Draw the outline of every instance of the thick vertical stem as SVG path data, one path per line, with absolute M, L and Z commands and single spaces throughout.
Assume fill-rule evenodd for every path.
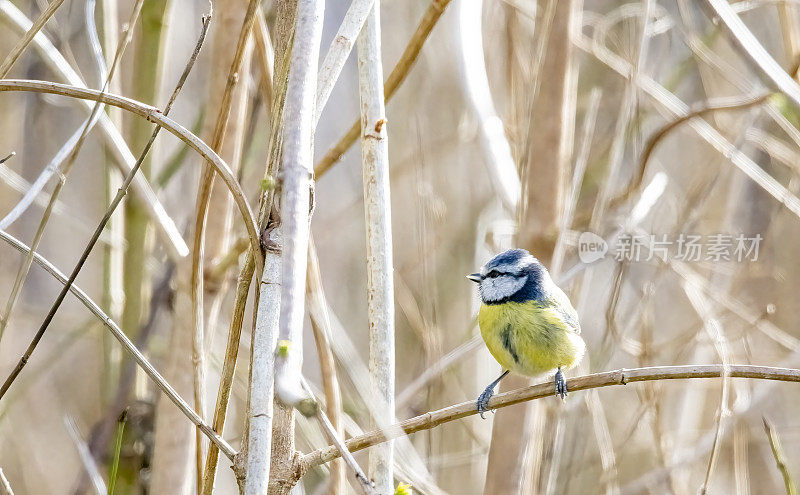
M 296 30 L 292 52 L 283 117 L 284 121 L 283 152 L 281 159 L 281 170 L 283 175 L 281 213 L 283 235 L 281 281 L 281 303 L 279 329 L 280 349 L 277 360 L 276 389 L 280 400 L 287 405 L 294 405 L 306 396 L 301 386 L 300 377 L 302 358 L 302 332 L 304 313 L 307 259 L 309 231 L 314 109 L 317 78 L 317 65 L 322 26 L 324 4 L 323 0 L 302 0 L 298 2 Z
M 370 341 L 370 360 L 369 365 L 372 385 L 379 401 L 377 415 L 388 423 L 394 422 L 394 305 L 388 148 L 380 42 L 380 3 L 376 0 L 372 10 L 357 41 L 361 111 L 362 160 L 367 237 L 367 280 Z M 388 442 L 370 451 L 369 460 L 369 476 L 375 483 L 379 493 L 393 493 L 393 442 Z
M 281 259 L 279 254 L 268 252 L 265 257 L 265 267 L 259 287 L 259 302 L 255 326 L 252 337 L 252 358 L 250 384 L 249 430 L 248 436 L 245 486 L 244 495 L 262 495 L 267 493 L 269 477 L 271 454 L 274 384 L 274 366 L 280 305 L 281 279 Z M 277 243 L 281 241 L 280 231 L 272 231 L 271 240 Z

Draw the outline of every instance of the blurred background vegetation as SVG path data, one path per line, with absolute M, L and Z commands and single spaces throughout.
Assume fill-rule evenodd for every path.
M 579 311 L 588 354 L 574 375 L 626 367 L 723 363 L 800 367 L 800 264 L 795 260 L 800 236 L 800 114 L 795 100 L 773 92 L 769 76 L 751 62 L 706 1 L 506 0 L 434 0 L 444 10 L 402 86 L 387 104 L 396 316 L 396 417 L 402 419 L 474 398 L 500 370 L 477 336 L 475 287 L 465 279 L 493 254 L 513 245 L 527 248 L 546 264 Z M 474 416 L 411 435 L 396 445 L 396 477 L 423 493 L 780 493 L 800 475 L 800 438 L 796 410 L 800 397 L 796 384 L 719 379 L 654 382 L 573 393 L 564 405 L 554 397 L 504 409 L 484 420 Z M 193 430 L 92 315 L 70 295 L 26 368 L 0 405 L 0 467 L 16 493 L 93 493 L 88 468 L 116 481 L 115 493 L 190 493 L 195 485 Z M 140 195 L 130 193 L 75 282 L 106 310 L 187 401 L 193 396 L 188 260 L 177 256 Z M 348 437 L 370 427 L 362 388 L 368 345 L 365 221 L 359 143 L 317 177 L 312 232 L 332 323 L 330 330 Z M 10 213 L 73 133 L 81 129 L 91 107 L 75 99 L 34 93 L 0 92 L 0 156 L 17 153 L 0 166 L 0 218 Z M 208 3 L 195 0 L 147 0 L 109 91 L 163 108 L 195 44 Z M 56 54 L 88 88 L 102 88 L 106 72 L 96 55 L 110 64 L 134 2 L 66 0 L 42 31 L 54 48 L 28 47 L 6 77 L 76 83 L 53 63 Z M 121 182 L 114 146 L 100 123 L 88 135 L 55 203 L 36 251 L 68 274 Z M 249 43 L 234 93 L 226 140 L 220 154 L 236 173 L 254 211 L 262 194 L 275 106 L 264 40 Z M 206 404 L 214 404 L 246 232 L 219 180 L 212 197 L 205 253 Z M 247 1 L 215 1 L 209 37 L 170 116 L 210 143 Z M 25 258 L 4 241 L 0 246 L 0 372 L 5 376 L 15 364 L 62 286 L 34 264 L 14 305 L 5 305 Z M 172 136 L 161 133 L 141 172 L 190 248 L 202 159 Z M 673 244 L 667 261 L 650 255 L 647 245 L 638 259 L 614 259 L 620 232 L 678 239 L 681 234 L 761 236 L 757 260 L 679 260 Z M 764 49 L 795 79 L 800 58 L 800 6 L 790 1 L 744 0 L 730 4 Z M 318 164 L 359 116 L 359 97 L 355 51 L 341 75 L 316 129 L 314 151 Z M 384 73 L 389 74 L 432 5 L 426 0 L 381 3 Z M 252 307 L 249 303 L 224 438 L 238 449 L 244 429 Z M 8 53 L 47 4 L 43 1 L 0 0 L 0 54 Z M 31 245 L 59 173 L 5 231 Z M 136 157 L 152 131 L 150 122 L 112 108 L 107 115 Z M 263 3 L 255 30 L 263 29 L 279 53 L 288 37 L 279 27 L 294 5 L 289 0 Z M 307 453 L 329 443 L 315 421 L 297 416 L 296 448 Z M 578 236 L 587 230 L 607 240 L 610 250 L 600 261 L 581 263 Z M 349 3 L 329 0 L 326 5 L 321 55 L 333 39 Z M 307 473 L 295 489 L 318 494 L 331 489 L 329 469 L 322 465 Z M 302 370 L 317 391 L 323 387 L 309 323 Z M 214 492 L 235 493 L 238 487 L 223 455 Z M 689 112 L 706 109 L 696 118 L 665 128 Z M 518 377 L 504 384 L 504 391 L 530 382 Z M 355 457 L 366 466 L 364 450 Z

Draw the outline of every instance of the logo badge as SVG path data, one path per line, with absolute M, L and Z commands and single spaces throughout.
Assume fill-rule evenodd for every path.
M 578 241 L 578 252 L 579 258 L 584 264 L 589 264 L 603 258 L 608 251 L 608 244 L 604 239 L 596 234 L 587 231 L 580 234 Z

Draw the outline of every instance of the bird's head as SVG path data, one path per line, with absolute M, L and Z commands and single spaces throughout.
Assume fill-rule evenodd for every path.
M 535 299 L 542 299 L 544 292 L 543 282 L 547 276 L 547 272 L 543 265 L 525 249 L 510 249 L 497 255 L 484 265 L 479 272 L 468 275 L 468 279 L 479 284 L 480 295 L 485 304 L 497 304 L 509 301 L 522 302 Z

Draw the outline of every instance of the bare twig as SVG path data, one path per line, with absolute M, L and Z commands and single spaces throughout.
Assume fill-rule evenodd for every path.
M 161 390 L 183 413 L 190 421 L 194 424 L 232 460 L 236 452 L 221 436 L 217 434 L 195 414 L 193 410 L 177 393 L 138 349 L 111 317 L 106 314 L 83 290 L 72 283 L 70 290 L 111 332 L 121 345 Z M 65 286 L 69 279 L 53 265 L 36 252 L 33 260 Z M 4 231 L 0 230 L 0 238 L 22 253 L 30 253 L 30 248 L 23 243 Z
M 281 254 L 268 251 L 265 258 L 265 267 L 260 281 L 257 314 L 252 336 L 249 416 L 245 487 L 244 495 L 259 495 L 267 492 L 271 461 L 271 437 L 273 414 L 273 401 L 275 386 L 275 350 L 277 341 L 280 306 L 281 280 Z M 276 246 L 281 245 L 282 240 L 279 229 L 270 230 L 268 239 Z
M 763 425 L 769 441 L 770 446 L 774 459 L 783 479 L 787 495 L 797 495 L 797 487 L 788 468 L 784 452 L 778 435 L 772 423 L 764 416 L 762 416 Z
M 148 214 L 157 226 L 172 254 L 178 257 L 183 257 L 189 253 L 189 249 L 171 218 L 144 177 L 137 175 L 133 183 L 133 189 L 139 199 L 145 206 Z M 47 66 L 68 83 L 76 87 L 87 88 L 82 79 L 41 31 L 33 39 L 34 48 L 38 50 Z M 136 160 L 118 129 L 108 115 L 102 112 L 99 115 L 99 125 L 110 148 L 116 164 L 123 176 L 129 172 Z M 49 164 L 40 176 L 24 194 L 22 198 L 6 216 L 0 220 L 0 228 L 5 229 L 27 209 L 55 171 Z M 19 30 L 28 30 L 32 24 L 9 0 L 0 0 L 0 11 L 13 27 Z M 89 113 L 94 108 L 91 101 L 78 101 Z M 51 165 L 61 159 L 57 156 L 51 160 Z
M 769 194 L 786 207 L 794 215 L 800 217 L 800 198 L 793 194 L 773 177 L 765 172 L 759 165 L 742 152 L 707 122 L 700 117 L 688 121 L 688 125 L 705 141 L 729 160 L 740 170 Z M 679 117 L 689 113 L 689 107 L 676 96 L 650 77 L 640 73 L 637 79 L 637 85 L 661 107 L 672 115 Z M 575 41 L 576 45 L 583 50 L 593 55 L 609 67 L 624 77 L 628 77 L 632 68 L 628 63 L 607 49 L 599 46 L 584 36 L 578 36 Z
M 333 352 L 330 344 L 331 332 L 331 323 L 323 289 L 318 259 L 314 243 L 310 241 L 308 256 L 307 287 L 307 306 L 315 341 L 320 369 L 325 400 L 326 415 L 333 429 L 338 435 L 342 436 L 341 417 L 342 400 Z M 340 462 L 332 462 L 330 469 L 329 494 L 334 495 L 343 493 L 344 487 L 344 465 Z
M 783 93 L 800 108 L 800 86 L 774 59 L 742 21 L 737 14 L 726 0 L 705 0 L 704 2 L 708 9 L 720 19 L 722 26 L 728 34 L 734 44 L 742 50 L 752 65 L 757 68 L 764 75 L 772 86 Z
M 384 84 L 385 100 L 388 101 L 403 82 L 417 59 L 425 42 L 451 0 L 432 0 L 417 28 L 402 55 Z M 315 177 L 319 178 L 327 172 L 355 142 L 359 138 L 360 121 L 356 121 L 342 138 L 323 157 L 314 167 Z
M 260 254 L 259 245 L 259 237 L 253 213 L 237 179 L 228 166 L 207 144 L 187 129 L 154 107 L 120 96 L 68 85 L 42 81 L 22 80 L 0 80 L 0 91 L 23 91 L 56 94 L 77 98 L 92 100 L 99 100 L 109 105 L 118 107 L 144 118 L 165 129 L 188 145 L 206 160 L 212 162 L 217 172 L 223 180 L 231 193 L 246 227 L 251 246 L 256 246 L 256 263 L 257 269 L 263 265 L 263 258 Z
M 671 121 L 660 128 L 649 137 L 639 159 L 637 171 L 633 179 L 622 192 L 609 201 L 610 209 L 624 203 L 630 195 L 639 189 L 644 179 L 649 161 L 659 143 L 674 130 L 683 124 L 695 118 L 704 118 L 718 111 L 725 111 L 742 110 L 756 106 L 766 102 L 772 93 L 762 95 L 741 97 L 722 102 L 709 104 L 703 107 L 689 112 Z
M 205 406 L 205 353 L 203 349 L 204 333 L 203 283 L 205 234 L 215 174 L 214 167 L 207 163 L 204 167 L 197 194 L 193 243 L 191 278 L 191 292 L 194 329 L 192 341 L 195 401 L 195 410 L 203 418 Z M 246 48 L 254 22 L 258 1 L 250 0 L 245 13 L 223 91 L 220 98 L 211 144 L 213 150 L 221 154 L 233 101 L 234 92 L 244 58 Z M 216 471 L 217 453 L 213 447 L 209 448 L 207 466 L 203 472 L 203 448 L 202 439 L 198 434 L 196 450 L 197 483 L 202 485 L 203 492 L 208 494 L 212 492 Z M 224 420 L 224 412 L 220 415 L 216 410 L 214 416 Z M 228 407 L 226 402 L 222 407 Z
M 25 48 L 30 44 L 35 36 L 44 26 L 62 4 L 64 0 L 53 0 L 48 4 L 47 8 L 43 10 L 24 35 L 12 49 L 0 65 L 0 79 L 5 78 L 8 73 Z
M 320 116 L 326 104 L 344 65 L 348 58 L 356 39 L 362 28 L 371 10 L 375 0 L 353 0 L 350 5 L 325 57 L 319 70 L 316 94 L 315 117 L 315 125 L 319 120 Z
M 576 377 L 569 380 L 570 392 L 645 381 L 699 378 L 720 378 L 723 373 L 723 365 L 688 365 L 621 369 Z M 397 423 L 390 430 L 383 431 L 377 430 L 349 439 L 346 443 L 348 448 L 352 453 L 386 441 L 388 436 L 394 438 L 400 435 L 430 429 L 445 423 L 477 414 L 474 401 L 469 401 L 426 413 Z M 796 369 L 743 365 L 731 365 L 729 377 L 796 382 L 800 382 L 800 370 Z M 553 396 L 552 383 L 547 382 L 499 394 L 491 398 L 489 406 L 492 410 L 528 401 Z M 336 446 L 329 446 L 307 454 L 303 458 L 303 463 L 309 468 L 329 461 L 339 456 Z
M 116 195 L 110 204 L 64 286 L 60 292 L 48 313 L 16 366 L 0 388 L 0 400 L 24 367 L 46 331 L 86 261 L 111 216 L 125 195 L 129 186 L 156 138 L 161 128 L 157 125 L 148 143 L 134 166 L 126 177 Z M 210 15 L 203 17 L 201 34 L 197 44 L 164 110 L 164 116 L 168 113 L 184 84 L 192 68 L 202 46 L 210 20 Z M 103 91 L 97 101 L 102 102 Z M 120 43 L 127 43 L 123 39 Z M 138 8 L 142 6 L 140 1 Z
M 78 451 L 82 463 L 91 481 L 97 495 L 106 495 L 108 492 L 106 485 L 99 471 L 97 464 L 90 451 L 84 439 L 81 437 L 73 418 L 65 415 L 63 418 L 64 423 L 69 434 Z
M 33 252 L 37 250 L 54 207 L 65 184 L 66 179 L 89 132 L 94 125 L 104 106 L 98 101 L 94 105 L 90 116 L 80 127 L 59 153 L 64 162 L 59 174 L 58 181 L 50 197 L 31 244 L 31 251 L 25 258 L 17 273 L 11 292 L 8 298 L 4 312 L 0 317 L 0 339 L 1 339 L 29 270 L 32 263 Z M 117 68 L 122 55 L 132 39 L 132 29 L 131 28 L 117 45 L 111 67 L 108 71 L 102 70 L 105 74 L 104 80 L 101 92 L 105 92 L 108 88 Z M 134 5 L 128 22 L 129 26 L 134 26 L 138 21 L 143 2 L 140 0 Z
M 381 493 L 376 490 L 374 482 L 370 481 L 355 460 L 351 452 L 347 448 L 340 433 L 333 426 L 324 411 L 322 407 L 316 407 L 317 417 L 330 441 L 335 445 L 347 465 L 353 470 L 362 490 L 365 495 L 377 495 Z M 314 395 L 305 379 L 303 377 L 302 382 L 303 387 L 310 396 Z

